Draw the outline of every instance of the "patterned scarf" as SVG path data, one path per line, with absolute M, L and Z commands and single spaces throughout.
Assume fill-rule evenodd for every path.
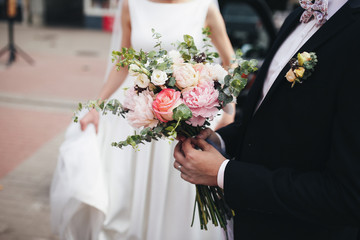
M 309 22 L 312 18 L 314 15 L 316 22 L 316 26 L 320 26 L 324 24 L 325 23 L 327 19 L 326 19 L 328 8 L 328 0 L 317 0 L 313 3 L 312 1 L 308 0 L 299 0 L 300 6 L 305 10 L 302 15 L 300 19 L 300 22 L 304 22 L 305 23 Z

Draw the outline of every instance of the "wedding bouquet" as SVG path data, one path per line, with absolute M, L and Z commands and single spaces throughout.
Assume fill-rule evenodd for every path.
M 235 60 L 236 68 L 228 71 L 218 64 L 213 63 L 219 56 L 217 52 L 209 52 L 211 48 L 208 29 L 204 29 L 203 52 L 195 46 L 193 37 L 184 34 L 184 41 L 174 44 L 177 50 L 167 51 L 161 48 L 161 35 L 153 31 L 153 36 L 156 41 L 155 50 L 150 52 L 136 51 L 131 48 L 124 48 L 120 51 L 113 51 L 113 57 L 118 67 L 128 67 L 129 74 L 134 77 L 134 86 L 125 90 L 125 101 L 121 103 L 115 99 L 107 101 L 90 101 L 85 105 L 79 104 L 79 112 L 84 108 L 94 108 L 105 113 L 109 112 L 126 118 L 130 125 L 137 129 L 134 134 L 119 142 L 112 143 L 112 145 L 121 148 L 129 145 L 136 148 L 138 144 L 166 138 L 173 140 L 179 135 L 190 137 L 195 136 L 208 126 L 210 121 L 229 103 L 234 101 L 242 89 L 246 86 L 248 75 L 258 69 L 256 60 L 247 61 L 241 58 L 241 52 L 237 52 Z M 216 226 L 220 225 L 225 231 L 227 220 L 233 216 L 233 212 L 225 205 L 222 188 L 197 185 L 194 213 L 197 205 L 202 229 L 207 229 L 207 224 L 210 219 Z

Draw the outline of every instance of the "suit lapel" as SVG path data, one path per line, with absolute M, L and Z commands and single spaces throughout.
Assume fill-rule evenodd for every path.
M 320 46 L 341 30 L 347 25 L 353 21 L 353 17 L 352 10 L 353 10 L 347 2 L 335 15 L 331 18 L 300 48 L 298 52 L 302 52 L 305 51 L 309 52 L 314 51 Z M 265 107 L 271 97 L 274 93 L 281 82 L 285 80 L 285 74 L 291 67 L 287 64 L 280 73 L 267 94 L 262 103 L 257 111 L 258 112 L 264 107 Z
M 276 39 L 267 56 L 264 61 L 258 73 L 255 81 L 249 93 L 247 102 L 248 100 L 247 108 L 244 109 L 245 115 L 244 113 L 245 118 L 243 120 L 244 123 L 248 122 L 251 118 L 254 110 L 257 105 L 260 96 L 262 91 L 262 87 L 268 71 L 269 66 L 275 54 L 282 43 L 299 23 L 300 16 L 304 10 L 301 8 L 297 8 L 292 15 L 290 15 L 288 20 L 284 24 L 280 30 Z

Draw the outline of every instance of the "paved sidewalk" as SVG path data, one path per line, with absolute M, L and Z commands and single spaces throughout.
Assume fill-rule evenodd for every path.
M 49 217 L 49 190 L 54 169 L 56 164 L 58 149 L 63 140 L 63 133 L 71 120 L 72 112 L 79 101 L 95 98 L 102 84 L 109 50 L 110 34 L 105 32 L 79 29 L 47 28 L 34 28 L 15 25 L 15 43 L 35 60 L 35 65 L 29 65 L 21 56 L 17 56 L 17 61 L 10 66 L 6 65 L 9 56 L 5 55 L 0 57 L 0 240 L 42 240 L 59 239 L 51 232 Z M 0 49 L 7 44 L 7 24 L 0 21 Z

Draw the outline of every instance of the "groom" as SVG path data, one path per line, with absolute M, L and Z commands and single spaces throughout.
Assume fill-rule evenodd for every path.
M 360 0 L 317 0 L 313 2 L 304 0 L 300 2 L 302 7 L 291 13 L 284 23 L 273 46 L 263 64 L 248 97 L 242 124 L 234 123 L 214 133 L 210 130 L 204 130 L 196 139 L 181 139 L 174 151 L 174 167 L 181 170 L 181 177 L 194 184 L 217 185 L 224 189 L 226 201 L 235 212 L 234 228 L 235 239 L 244 240 L 355 240 L 360 233 L 360 104 L 359 96 L 360 88 Z M 304 51 L 313 52 L 317 55 L 318 62 L 312 75 L 301 83 L 297 83 L 292 87 L 285 77 L 290 67 L 288 63 L 289 59 Z M 210 145 L 205 142 L 204 138 L 209 138 L 224 149 L 231 159 L 226 159 Z M 202 151 L 196 150 L 193 145 L 200 147 Z

